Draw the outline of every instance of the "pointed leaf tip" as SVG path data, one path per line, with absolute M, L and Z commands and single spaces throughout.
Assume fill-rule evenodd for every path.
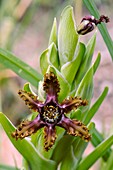
M 57 47 L 57 22 L 55 17 L 53 23 L 53 24 L 50 35 L 49 42 L 49 46 L 53 41 Z
M 59 56 L 61 65 L 65 64 L 67 62 L 72 60 L 73 59 L 75 50 L 77 45 L 78 39 L 78 34 L 76 30 L 75 20 L 74 19 L 73 8 L 71 6 L 67 6 L 63 11 L 61 15 L 59 26 L 58 33 L 58 44 Z

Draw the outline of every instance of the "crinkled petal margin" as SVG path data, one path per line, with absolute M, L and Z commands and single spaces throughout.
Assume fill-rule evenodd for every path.
M 65 129 L 69 135 L 78 136 L 87 142 L 90 140 L 91 140 L 91 134 L 90 136 L 88 128 L 83 124 L 83 123 L 78 120 L 74 119 L 76 120 L 72 120 L 68 118 L 64 115 L 63 114 L 62 119 L 58 124 L 57 122 L 57 126 L 59 126 Z
M 38 131 L 36 130 L 38 130 L 43 127 L 44 127 L 45 123 L 44 122 L 40 120 L 40 114 L 32 121 L 30 121 L 26 120 L 22 122 L 21 123 L 15 131 L 15 132 L 12 133 L 12 137 L 14 137 L 17 141 L 20 137 L 20 139 L 26 138 L 24 137 L 30 136 L 34 133 Z
M 70 97 L 69 99 L 66 99 L 62 102 L 60 107 L 64 110 L 65 113 L 67 113 L 71 111 L 71 110 L 75 110 L 79 107 L 81 106 L 85 106 L 89 103 L 88 102 L 87 100 L 83 100 L 79 97 L 73 97 L 75 98 Z
M 44 146 L 45 150 L 48 151 L 53 145 L 56 139 L 56 131 L 55 127 L 50 125 L 51 126 L 45 126 L 44 129 L 44 141 L 45 139 Z

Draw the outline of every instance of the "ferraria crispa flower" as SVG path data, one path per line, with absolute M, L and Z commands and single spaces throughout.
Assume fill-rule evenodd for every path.
M 57 78 L 53 72 L 51 72 L 45 74 L 44 79 L 43 88 L 46 94 L 46 99 L 44 103 L 43 102 L 38 100 L 38 96 L 36 96 L 30 92 L 28 92 L 21 90 L 18 93 L 28 107 L 36 112 L 37 112 L 37 117 L 32 121 L 28 121 L 28 120 L 21 122 L 21 123 L 18 127 L 15 132 L 12 133 L 12 136 L 17 139 L 22 139 L 26 137 L 31 135 L 39 130 L 39 129 L 44 127 L 44 136 L 45 142 L 44 147 L 47 152 L 50 148 L 51 148 L 55 141 L 56 137 L 56 131 L 55 126 L 58 126 L 64 128 L 67 132 L 69 134 L 74 136 L 78 136 L 83 139 L 83 140 L 88 141 L 92 138 L 91 137 L 87 128 L 83 123 L 78 120 L 72 120 L 67 117 L 66 118 L 66 114 L 70 112 L 71 110 L 76 109 L 80 106 L 84 106 L 87 105 L 87 100 L 83 100 L 79 97 L 73 97 L 75 98 L 70 97 L 69 99 L 65 99 L 60 105 L 58 102 L 58 94 L 60 91 L 60 86 Z

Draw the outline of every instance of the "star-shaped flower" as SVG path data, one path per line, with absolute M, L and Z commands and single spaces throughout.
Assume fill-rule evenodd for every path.
M 46 99 L 44 103 L 43 102 L 38 100 L 38 96 L 35 95 L 30 92 L 28 92 L 21 90 L 18 93 L 28 107 L 36 112 L 37 112 L 37 116 L 34 120 L 30 121 L 27 120 L 22 122 L 21 123 L 16 130 L 16 131 L 12 133 L 12 136 L 17 139 L 22 139 L 26 137 L 31 135 L 39 130 L 39 129 L 44 127 L 44 136 L 45 142 L 44 147 L 47 152 L 53 145 L 55 141 L 56 137 L 56 131 L 55 126 L 58 126 L 64 128 L 67 132 L 68 134 L 81 137 L 83 140 L 88 141 L 92 138 L 91 137 L 87 128 L 83 123 L 78 120 L 72 120 L 67 117 L 66 118 L 66 113 L 68 113 L 72 110 L 76 109 L 80 106 L 84 106 L 87 105 L 87 101 L 83 100 L 79 97 L 73 97 L 75 98 L 70 97 L 69 99 L 65 99 L 60 105 L 58 102 L 58 94 L 60 91 L 60 86 L 57 78 L 53 72 L 51 72 L 45 74 L 44 79 L 43 88 L 46 94 Z

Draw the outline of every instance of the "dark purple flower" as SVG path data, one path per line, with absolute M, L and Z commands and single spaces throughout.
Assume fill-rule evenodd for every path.
M 110 21 L 108 17 L 103 15 L 101 15 L 99 19 L 94 18 L 94 16 L 87 16 L 82 19 L 80 24 L 78 25 L 77 30 L 78 34 L 84 35 L 92 31 L 92 29 L 93 31 L 96 25 L 97 27 L 97 25 L 102 23 L 103 22 L 107 23 L 108 22 Z
M 39 130 L 39 129 L 44 127 L 44 136 L 45 142 L 44 147 L 47 152 L 50 148 L 51 148 L 55 141 L 56 137 L 56 131 L 55 126 L 59 126 L 63 128 L 67 131 L 68 134 L 81 137 L 83 140 L 88 141 L 92 138 L 86 126 L 78 120 L 72 120 L 67 117 L 66 118 L 66 113 L 68 113 L 72 110 L 76 110 L 79 106 L 83 106 L 87 105 L 87 101 L 83 100 L 79 97 L 73 97 L 75 98 L 70 97 L 69 99 L 65 99 L 60 105 L 58 102 L 58 93 L 60 92 L 60 88 L 58 80 L 54 73 L 50 72 L 45 74 L 44 79 L 43 88 L 46 94 L 46 99 L 44 103 L 43 102 L 38 100 L 38 96 L 36 96 L 30 92 L 28 92 L 21 90 L 18 93 L 28 107 L 36 112 L 37 112 L 37 117 L 32 121 L 28 121 L 28 120 L 21 122 L 21 123 L 18 127 L 15 132 L 12 133 L 12 136 L 17 140 L 18 138 L 22 139 L 26 137 L 31 135 Z

